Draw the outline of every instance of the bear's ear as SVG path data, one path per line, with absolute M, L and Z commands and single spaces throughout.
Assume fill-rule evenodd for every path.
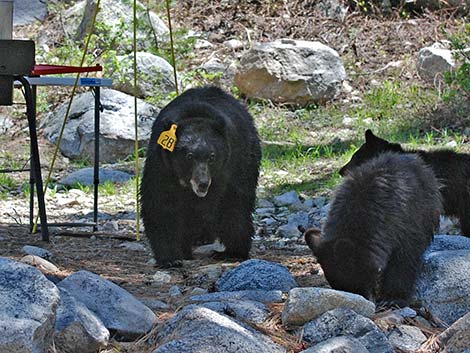
M 317 255 L 322 242 L 321 231 L 320 229 L 311 227 L 305 230 L 304 231 L 304 237 L 306 242 L 308 246 L 312 251 L 315 256 Z
M 370 129 L 367 129 L 365 132 L 365 137 L 366 143 L 373 143 L 377 138 Z
M 347 239 L 339 239 L 335 241 L 334 248 L 334 254 L 335 258 L 340 259 L 342 259 L 342 261 L 353 258 L 355 256 L 356 248 L 355 244 L 351 241 Z

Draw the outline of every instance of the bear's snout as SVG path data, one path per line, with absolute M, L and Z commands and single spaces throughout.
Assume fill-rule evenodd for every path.
M 191 186 L 193 191 L 197 196 L 202 198 L 206 196 L 209 190 L 211 183 L 211 178 L 208 165 L 204 163 L 199 165 L 194 168 L 191 180 L 190 179 Z

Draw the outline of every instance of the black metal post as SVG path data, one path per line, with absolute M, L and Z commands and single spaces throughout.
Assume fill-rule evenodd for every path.
M 26 78 L 22 76 L 15 76 L 16 79 L 21 82 L 24 88 L 27 109 L 27 113 L 30 136 L 31 152 L 32 152 L 31 159 L 31 169 L 33 172 L 33 177 L 36 183 L 39 213 L 40 216 L 42 241 L 49 241 L 49 233 L 48 229 L 45 205 L 40 163 L 40 160 L 36 127 L 36 110 L 35 99 L 30 85 Z
M 30 163 L 31 167 L 29 172 L 30 178 L 30 213 L 29 218 L 30 228 L 30 232 L 34 231 L 33 230 L 34 224 L 34 196 L 35 180 L 33 162 L 33 148 L 31 142 L 30 145 Z M 35 115 L 36 113 L 36 106 L 37 88 L 36 86 L 32 86 L 32 94 L 33 104 L 35 111 Z
M 99 175 L 99 155 L 100 121 L 100 86 L 94 87 L 95 99 L 94 133 L 95 137 L 94 162 L 94 198 L 93 221 L 95 224 L 93 231 L 97 231 L 98 213 L 98 197 Z

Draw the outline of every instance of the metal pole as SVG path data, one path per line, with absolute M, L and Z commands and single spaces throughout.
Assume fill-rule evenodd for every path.
M 44 197 L 44 193 L 41 173 L 40 160 L 36 128 L 36 108 L 34 102 L 35 102 L 29 82 L 22 76 L 16 76 L 15 78 L 21 82 L 24 88 L 27 107 L 28 122 L 30 134 L 30 141 L 33 154 L 31 162 L 34 175 L 36 182 L 36 186 L 39 212 L 41 224 L 42 241 L 49 241 L 49 236 Z
M 0 0 L 0 39 L 12 39 L 13 25 L 13 0 Z
M 94 89 L 95 97 L 95 103 L 94 132 L 95 136 L 94 153 L 94 198 L 93 221 L 95 225 L 93 229 L 95 232 L 97 229 L 98 201 L 98 197 L 99 175 L 99 152 L 100 118 L 100 87 L 96 86 Z
M 0 40 L 12 40 L 13 24 L 13 0 L 0 0 Z M 0 105 L 11 105 L 13 102 L 13 78 L 3 77 L 0 81 Z

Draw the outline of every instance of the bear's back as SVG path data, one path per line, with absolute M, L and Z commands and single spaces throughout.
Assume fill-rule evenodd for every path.
M 386 152 L 370 160 L 351 171 L 336 191 L 324 231 L 327 239 L 342 237 L 352 238 L 364 246 L 395 247 L 410 243 L 414 240 L 422 242 L 423 233 L 432 234 L 433 228 L 436 224 L 441 206 L 439 190 L 437 181 L 431 169 L 416 155 Z

